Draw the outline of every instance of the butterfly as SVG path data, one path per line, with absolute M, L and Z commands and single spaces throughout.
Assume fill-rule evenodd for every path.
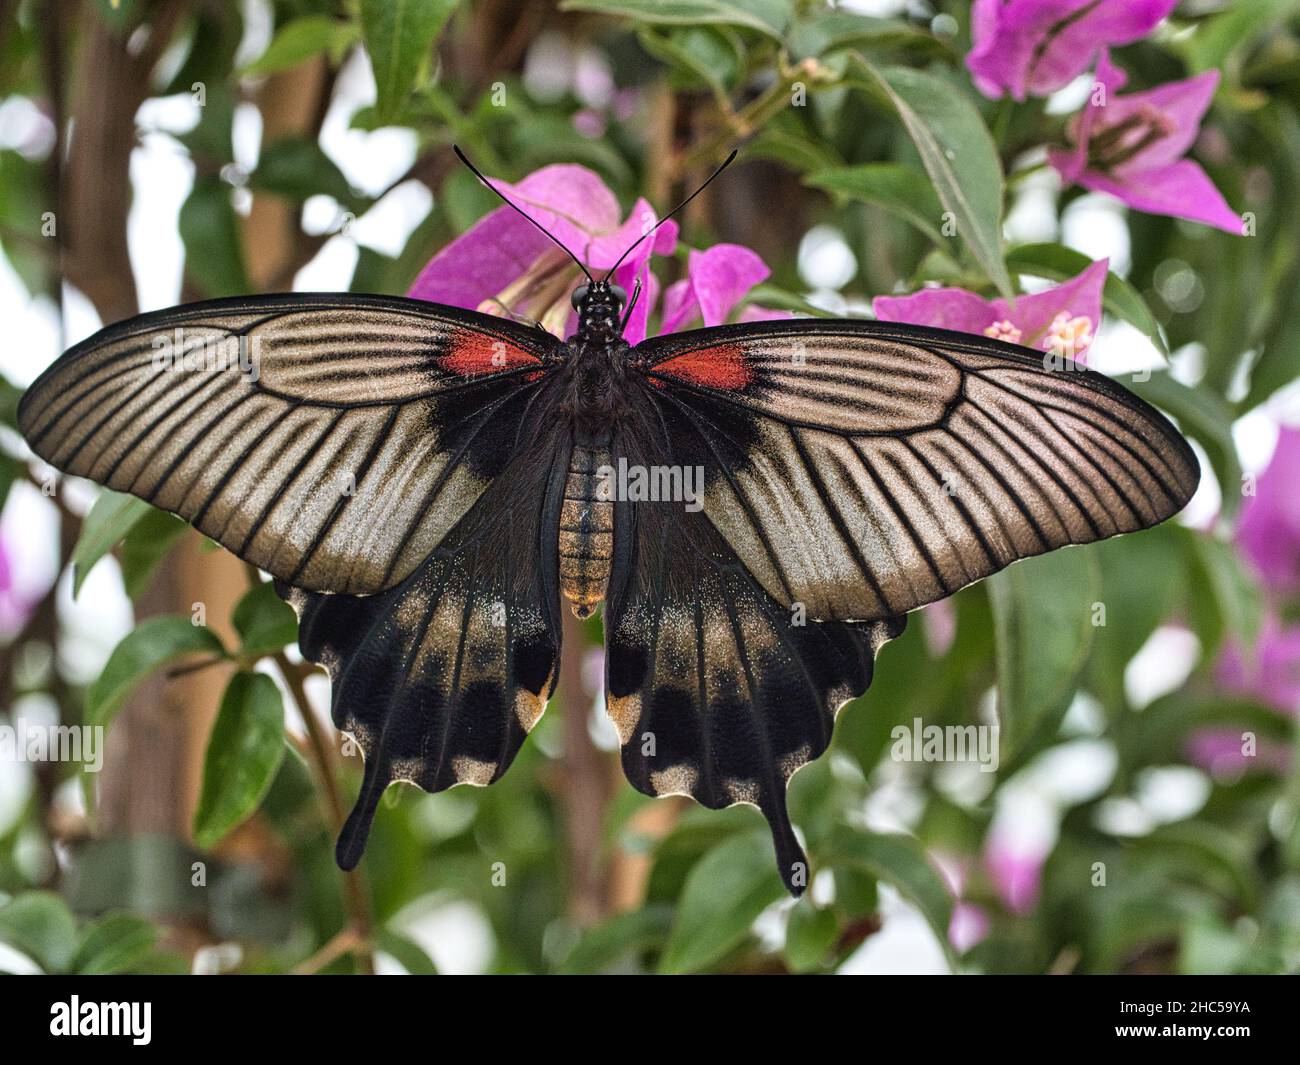
M 261 295 L 194 303 L 112 324 L 62 355 L 22 397 L 19 427 L 35 453 L 55 467 L 172 511 L 261 571 L 299 614 L 301 652 L 330 671 L 333 720 L 365 753 L 364 780 L 335 852 L 345 870 L 359 862 L 381 794 L 396 779 L 435 792 L 459 783 L 486 785 L 500 778 L 541 716 L 559 673 L 562 600 L 583 617 L 603 602 L 606 701 L 629 782 L 646 795 L 687 794 L 711 809 L 752 803 L 770 822 L 781 880 L 797 896 L 810 872 L 785 806 L 789 778 L 828 748 L 838 708 L 868 689 L 880 646 L 902 633 L 907 613 L 1030 556 L 1153 526 L 1183 508 L 1200 479 L 1194 452 L 1163 415 L 1113 381 L 1066 360 L 1048 370 L 1041 353 L 982 336 L 867 320 L 804 319 L 727 325 L 653 337 L 631 348 L 621 330 L 637 294 L 589 274 L 586 279 L 571 296 L 579 326 L 567 341 L 520 321 L 410 299 L 346 293 Z

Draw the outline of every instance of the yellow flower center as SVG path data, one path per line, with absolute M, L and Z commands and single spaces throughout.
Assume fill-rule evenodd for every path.
M 1012 343 L 1019 343 L 1022 338 L 1022 331 L 1010 321 L 1005 319 L 996 322 L 985 328 L 984 333 L 988 337 Z
M 1043 341 L 1044 350 L 1068 358 L 1077 359 L 1085 353 L 1093 341 L 1092 322 L 1088 316 L 1073 316 L 1067 311 L 1062 311 L 1056 315 L 1048 329 Z

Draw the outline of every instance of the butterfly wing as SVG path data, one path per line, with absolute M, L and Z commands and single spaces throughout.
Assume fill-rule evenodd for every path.
M 902 617 L 865 624 L 811 621 L 784 606 L 761 586 L 703 512 L 690 510 L 680 502 L 619 501 L 614 504 L 614 556 L 605 612 L 607 707 L 620 735 L 624 771 L 635 788 L 649 795 L 686 794 L 715 809 L 743 802 L 758 806 L 771 825 L 781 877 L 795 895 L 807 886 L 808 868 L 786 811 L 786 785 L 795 771 L 827 749 L 837 709 L 869 687 L 877 649 L 904 629 Z M 680 462 L 672 429 L 660 415 L 667 404 L 643 383 L 635 382 L 631 408 L 638 414 L 615 431 L 613 459 L 644 468 Z
M 141 316 L 110 326 L 65 353 L 27 391 L 20 406 L 19 427 L 36 453 L 59 469 L 129 493 L 181 516 L 241 557 L 290 584 L 321 591 L 366 594 L 393 587 L 408 577 L 466 512 L 518 447 L 517 428 L 547 373 L 547 361 L 560 341 L 511 321 L 409 299 L 370 296 L 293 294 L 208 301 Z
M 398 586 L 372 596 L 318 594 L 277 584 L 277 589 L 297 611 L 300 621 L 299 644 L 305 657 L 325 665 L 331 674 L 333 723 L 354 737 L 366 757 L 361 793 L 339 839 L 336 855 L 342 868 L 351 869 L 360 859 L 379 799 L 390 782 L 403 779 L 434 793 L 458 783 L 485 785 L 501 777 L 540 716 L 557 679 L 560 647 L 558 551 L 559 512 L 568 460 L 568 444 L 542 419 L 523 433 L 535 446 L 514 458 L 426 560 Z M 540 420 L 549 405 L 544 396 L 533 409 Z
M 633 353 L 657 395 L 679 460 L 704 466 L 706 515 L 771 596 L 783 604 L 802 603 L 811 617 L 828 620 L 869 620 L 890 617 L 935 601 L 1022 558 L 1155 525 L 1183 508 L 1196 487 L 1200 472 L 1192 450 L 1164 416 L 1114 382 L 1066 360 L 1060 369 L 1045 369 L 1042 353 L 967 334 L 877 322 L 801 320 L 728 326 L 654 338 Z

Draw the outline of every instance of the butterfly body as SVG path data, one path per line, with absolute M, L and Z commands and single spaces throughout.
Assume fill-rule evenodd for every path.
M 618 425 L 631 414 L 629 391 L 635 383 L 629 378 L 631 347 L 623 338 L 619 318 L 625 295 L 606 282 L 594 281 L 576 291 L 573 302 L 579 314 L 578 331 L 563 345 L 558 385 L 564 392 L 558 411 L 569 424 L 572 437 L 558 536 L 560 588 L 580 619 L 590 617 L 604 596 L 612 567 L 614 530 L 611 438 Z
M 903 631 L 906 614 L 1026 557 L 1152 526 L 1182 509 L 1200 476 L 1193 452 L 1161 414 L 1111 380 L 1074 365 L 1049 371 L 1039 353 L 983 337 L 852 319 L 744 323 L 656 337 L 630 348 L 621 337 L 622 290 L 595 281 L 574 295 L 580 327 L 567 342 L 513 321 L 409 299 L 343 294 L 256 296 L 189 305 L 111 325 L 66 353 L 23 396 L 18 425 L 35 452 L 55 466 L 173 511 L 275 579 L 277 591 L 298 611 L 302 654 L 330 670 L 334 720 L 365 752 L 364 781 L 336 851 L 345 869 L 358 862 L 384 787 L 398 779 L 432 790 L 499 779 L 540 717 L 559 676 L 563 598 L 583 617 L 604 601 L 606 706 L 620 737 L 625 775 L 647 795 L 685 794 L 712 808 L 750 802 L 769 819 L 783 882 L 796 894 L 808 884 L 808 865 L 785 808 L 788 780 L 829 746 L 837 710 L 869 687 L 878 649 Z M 173 335 L 198 345 L 245 345 L 258 354 L 252 369 L 162 359 Z M 657 471 L 669 491 L 625 492 L 620 471 Z
M 574 441 L 570 456 L 557 540 L 561 589 L 579 618 L 589 618 L 605 595 L 613 558 L 613 503 L 609 477 L 612 464 L 608 436 L 602 441 L 592 440 Z

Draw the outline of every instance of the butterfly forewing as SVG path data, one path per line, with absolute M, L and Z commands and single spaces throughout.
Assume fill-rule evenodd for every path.
M 1051 363 L 1026 349 L 968 335 L 889 324 L 825 320 L 739 325 L 655 338 L 636 350 L 658 397 L 678 459 L 705 468 L 705 513 L 769 593 L 784 605 L 801 604 L 811 617 L 826 620 L 874 620 L 894 616 L 941 598 L 1020 559 L 1154 525 L 1183 508 L 1200 475 L 1190 447 L 1162 415 L 1115 383 L 1064 359 Z
M 516 448 L 519 419 L 559 342 L 542 332 L 484 315 L 401 298 L 299 294 L 212 301 L 141 316 L 102 331 L 66 353 L 25 393 L 19 427 L 37 454 L 61 470 L 87 477 L 176 513 L 246 560 L 291 584 L 314 590 L 366 594 L 394 586 L 411 574 L 471 506 Z

